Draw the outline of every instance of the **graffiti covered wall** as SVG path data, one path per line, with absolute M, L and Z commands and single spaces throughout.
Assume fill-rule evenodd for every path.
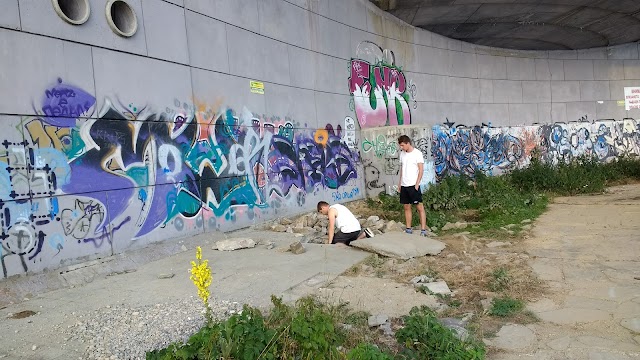
M 349 91 L 352 96 L 352 107 L 362 129 L 384 126 L 406 125 L 411 124 L 411 116 L 410 103 L 417 107 L 415 99 L 415 84 L 407 82 L 405 75 L 401 69 L 395 65 L 395 56 L 393 51 L 381 48 L 377 45 L 368 41 L 361 42 L 356 50 L 357 58 L 350 61 Z
M 515 127 L 501 127 L 477 126 L 473 127 L 437 125 L 430 127 L 392 127 L 362 131 L 361 150 L 364 166 L 365 182 L 368 196 L 375 196 L 384 191 L 391 194 L 396 192 L 399 167 L 397 137 L 406 133 L 414 142 L 414 146 L 422 151 L 425 157 L 425 170 L 430 172 L 423 175 L 423 186 L 439 181 L 448 175 L 456 175 L 463 174 L 471 176 L 477 171 L 490 175 L 498 175 L 514 168 L 528 166 L 535 148 L 543 161 L 555 164 L 582 156 L 594 156 L 601 161 L 609 161 L 620 156 L 640 155 L 640 122 L 633 119 L 625 119 L 620 121 L 608 120 L 591 122 L 561 123 Z
M 32 105 L 39 116 L 26 117 L 6 127 L 0 147 L 0 257 L 3 277 L 38 270 L 97 253 L 109 255 L 130 247 L 134 244 L 211 231 L 237 228 L 304 207 L 312 207 L 319 199 L 335 201 L 362 198 L 358 183 L 358 154 L 346 145 L 342 125 L 327 124 L 323 129 L 311 129 L 290 119 L 260 116 L 246 109 L 214 108 L 177 101 L 161 111 L 155 111 L 142 105 L 126 104 L 105 97 L 98 109 L 97 100 L 89 93 L 59 79 Z
M 422 189 L 426 188 L 430 184 L 435 182 L 433 163 L 431 153 L 431 129 L 418 126 L 397 126 L 362 130 L 360 134 L 360 151 L 362 158 L 367 196 L 376 196 L 383 191 L 390 194 L 397 192 L 398 188 L 400 167 L 399 156 L 399 149 L 397 140 L 400 135 L 407 135 L 411 138 L 415 148 L 422 152 L 425 162 L 422 180 Z

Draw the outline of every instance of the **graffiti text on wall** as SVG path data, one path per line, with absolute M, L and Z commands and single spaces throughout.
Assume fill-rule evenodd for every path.
M 477 171 L 490 175 L 498 174 L 507 170 L 528 165 L 534 149 L 538 149 L 543 161 L 554 164 L 583 156 L 594 156 L 601 161 L 607 161 L 616 157 L 633 154 L 640 155 L 640 123 L 632 118 L 619 121 L 611 121 L 579 122 L 566 124 L 558 123 L 544 125 L 502 128 L 482 127 L 449 127 L 437 125 L 433 127 L 433 155 L 436 177 L 440 179 L 447 175 L 465 174 L 471 176 Z
M 0 260 L 4 277 L 29 270 L 29 264 L 50 262 L 52 257 L 71 258 L 113 248 L 115 239 L 125 242 L 142 238 L 157 230 L 170 226 L 173 231 L 220 228 L 221 223 L 232 223 L 241 217 L 246 221 L 283 209 L 288 201 L 293 205 L 304 205 L 306 195 L 324 191 L 336 198 L 350 199 L 360 194 L 356 186 L 358 153 L 347 146 L 343 127 L 329 124 L 318 130 L 300 130 L 305 127 L 290 120 L 255 115 L 245 108 L 239 114 L 228 108 L 215 109 L 178 102 L 158 113 L 149 108 L 105 99 L 95 118 L 90 117 L 97 100 L 82 90 L 59 81 L 47 90 L 40 105 L 34 106 L 41 116 L 22 119 L 16 127 L 17 132 L 7 134 L 0 146 Z M 42 262 L 44 252 L 49 257 Z M 353 144 L 353 133 L 348 138 Z
M 361 59 L 352 59 L 350 65 L 349 89 L 353 97 L 354 109 L 361 128 L 410 124 L 411 120 L 410 104 L 411 98 L 410 92 L 415 93 L 415 86 L 408 84 L 403 72 L 393 64 L 393 60 L 386 60 L 392 63 L 387 63 L 383 59 L 394 59 L 393 55 L 381 58 L 377 63 L 371 63 Z M 393 54 L 388 50 L 384 50 L 389 53 Z

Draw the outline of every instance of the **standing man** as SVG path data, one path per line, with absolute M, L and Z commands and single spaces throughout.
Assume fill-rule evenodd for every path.
M 420 236 L 427 236 L 426 217 L 426 213 L 422 201 L 422 194 L 420 190 L 420 185 L 423 174 L 424 164 L 424 160 L 422 152 L 412 146 L 411 140 L 407 135 L 403 135 L 398 138 L 398 143 L 401 150 L 399 158 L 401 165 L 399 184 L 400 194 L 400 202 L 403 204 L 406 223 L 405 233 L 412 234 L 412 228 L 411 224 L 412 220 L 412 204 L 415 204 L 420 217 L 421 231 Z
M 372 232 L 368 229 L 361 231 L 361 226 L 358 220 L 348 208 L 340 204 L 329 205 L 326 201 L 320 201 L 317 205 L 317 211 L 322 214 L 328 216 L 328 237 L 327 244 L 336 244 L 349 245 L 351 241 L 374 236 Z M 337 232 L 335 232 L 335 227 L 339 228 Z

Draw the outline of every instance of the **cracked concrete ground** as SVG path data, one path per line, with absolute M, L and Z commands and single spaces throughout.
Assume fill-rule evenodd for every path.
M 550 286 L 550 296 L 529 305 L 529 309 L 536 313 L 542 321 L 527 326 L 536 336 L 526 347 L 514 351 L 506 350 L 494 356 L 496 360 L 529 359 L 570 360 L 607 360 L 640 359 L 640 186 L 636 184 L 613 187 L 604 195 L 556 198 L 547 212 L 538 219 L 531 238 L 524 242 L 531 257 L 530 264 L 539 277 Z
M 98 309 L 121 305 L 131 308 L 168 302 L 173 302 L 196 296 L 196 289 L 189 279 L 190 261 L 195 259 L 195 246 L 202 246 L 204 260 L 208 259 L 213 272 L 212 296 L 218 299 L 264 307 L 270 305 L 270 295 L 280 296 L 291 301 L 314 292 L 316 288 L 330 282 L 353 265 L 361 261 L 370 254 L 356 249 L 343 249 L 330 245 L 305 244 L 306 252 L 298 256 L 286 251 L 296 239 L 293 234 L 258 231 L 247 229 L 228 234 L 229 237 L 253 238 L 259 245 L 254 248 L 225 252 L 210 249 L 215 241 L 225 235 L 213 234 L 202 235 L 165 245 L 178 251 L 171 256 L 164 255 L 170 250 L 160 250 L 161 244 L 142 249 L 135 253 L 118 255 L 113 258 L 91 263 L 65 274 L 66 287 L 41 293 L 0 309 L 0 359 L 83 359 L 84 351 L 88 344 L 75 342 L 64 331 Z M 28 310 L 35 311 L 36 315 L 20 319 L 8 318 L 9 314 Z M 144 255 L 155 252 L 167 257 L 144 260 Z M 271 249 L 263 244 L 273 242 L 277 248 Z M 35 291 L 37 284 L 29 283 L 30 291 Z M 175 274 L 164 279 L 162 274 Z M 67 284 L 77 284 L 71 288 Z

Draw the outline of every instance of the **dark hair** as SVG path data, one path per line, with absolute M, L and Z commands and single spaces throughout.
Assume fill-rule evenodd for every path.
M 317 203 L 317 209 L 318 213 L 324 206 L 329 206 L 329 204 L 328 203 L 324 201 L 321 201 Z
M 402 136 L 398 137 L 398 144 L 407 143 L 407 144 L 411 144 L 411 139 L 406 135 L 400 135 Z

